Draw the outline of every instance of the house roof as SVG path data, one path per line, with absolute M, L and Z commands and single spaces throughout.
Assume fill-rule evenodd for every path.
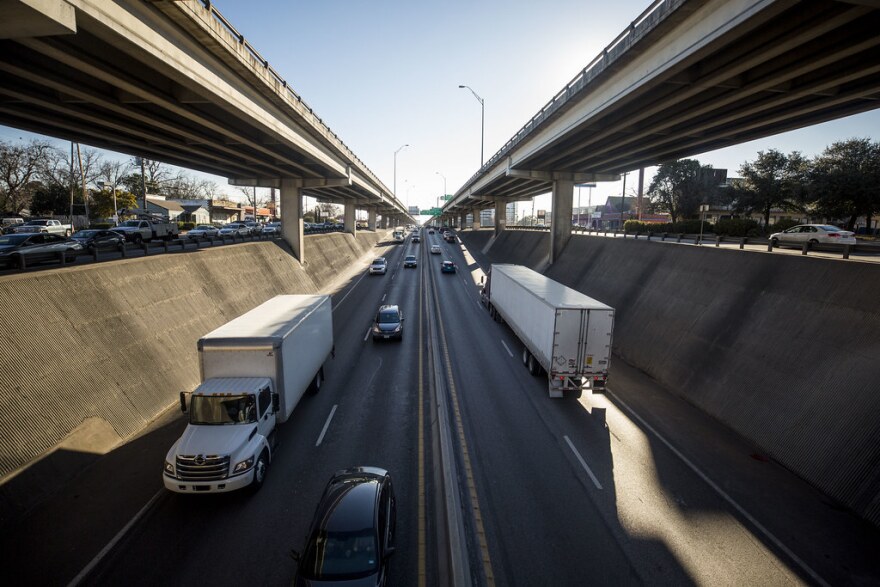
M 161 199 L 155 199 L 148 197 L 147 200 L 148 205 L 154 205 L 158 207 L 163 208 L 170 211 L 178 211 L 182 212 L 184 210 L 178 202 Z

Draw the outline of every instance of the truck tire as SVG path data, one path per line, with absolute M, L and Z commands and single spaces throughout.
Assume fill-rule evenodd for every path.
M 542 368 L 533 355 L 529 354 L 528 363 L 527 365 L 529 373 L 534 376 L 541 376 Z
M 133 235 L 133 240 L 134 244 L 138 245 L 142 243 L 143 239 L 142 235 L 138 234 Z
M 265 480 L 269 465 L 269 461 L 267 451 L 264 449 L 258 458 L 254 466 L 254 476 L 251 484 L 250 489 L 255 492 L 261 488 Z
M 323 373 L 323 367 L 321 367 L 315 376 L 308 389 L 309 395 L 317 395 L 321 388 L 323 381 L 324 376 Z
M 529 351 L 528 351 L 527 347 L 523 346 L 522 357 L 522 362 L 524 366 L 528 366 L 528 362 L 530 355 Z

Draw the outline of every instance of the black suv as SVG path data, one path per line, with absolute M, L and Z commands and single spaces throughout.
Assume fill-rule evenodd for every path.
M 364 466 L 351 468 L 336 472 L 331 478 L 316 509 L 302 556 L 294 550 L 294 557 L 300 562 L 294 584 L 299 587 L 349 584 L 379 586 L 387 585 L 389 559 L 395 550 L 396 503 L 391 477 L 385 469 Z
M 402 323 L 404 319 L 402 312 L 397 305 L 382 305 L 378 311 L 372 329 L 372 336 L 373 340 L 380 340 L 391 339 L 402 340 Z

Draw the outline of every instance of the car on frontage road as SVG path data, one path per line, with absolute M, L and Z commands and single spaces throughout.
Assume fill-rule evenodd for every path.
M 243 223 L 229 223 L 219 229 L 219 236 L 249 236 L 251 232 L 249 227 Z
M 796 225 L 782 232 L 771 234 L 769 240 L 775 246 L 781 244 L 792 244 L 801 245 L 806 242 L 813 244 L 856 244 L 855 233 L 832 225 L 814 224 Z
M 219 229 L 211 225 L 202 224 L 195 227 L 187 232 L 187 238 L 191 240 L 214 238 L 219 236 Z
M 91 251 L 102 249 L 115 249 L 125 242 L 125 236 L 112 230 L 98 229 L 84 229 L 78 231 L 71 236 L 71 239 L 80 243 L 84 249 Z
M 395 553 L 396 523 L 396 499 L 390 474 L 382 468 L 361 466 L 336 472 L 326 486 L 315 512 L 302 553 L 293 550 L 293 557 L 299 562 L 294 582 L 294 587 L 309 587 L 323 585 L 341 586 L 345 585 L 378 587 L 387 585 L 390 558 Z
M 281 234 L 281 222 L 270 222 L 263 225 L 263 234 L 275 236 Z
M 80 243 L 57 234 L 43 233 L 20 233 L 0 236 L 0 264 L 10 267 L 17 267 L 45 261 L 61 261 L 63 256 L 64 261 L 73 260 L 84 247 Z

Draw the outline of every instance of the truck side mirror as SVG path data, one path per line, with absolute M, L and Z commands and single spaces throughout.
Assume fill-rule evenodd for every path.
M 184 414 L 187 410 L 186 403 L 186 392 L 182 391 L 181 391 L 179 395 L 181 410 Z
M 272 394 L 272 398 L 273 412 L 277 413 L 280 409 L 280 397 L 278 393 L 274 393 Z
M 485 275 L 482 275 L 480 279 L 480 285 L 484 285 L 485 279 Z

